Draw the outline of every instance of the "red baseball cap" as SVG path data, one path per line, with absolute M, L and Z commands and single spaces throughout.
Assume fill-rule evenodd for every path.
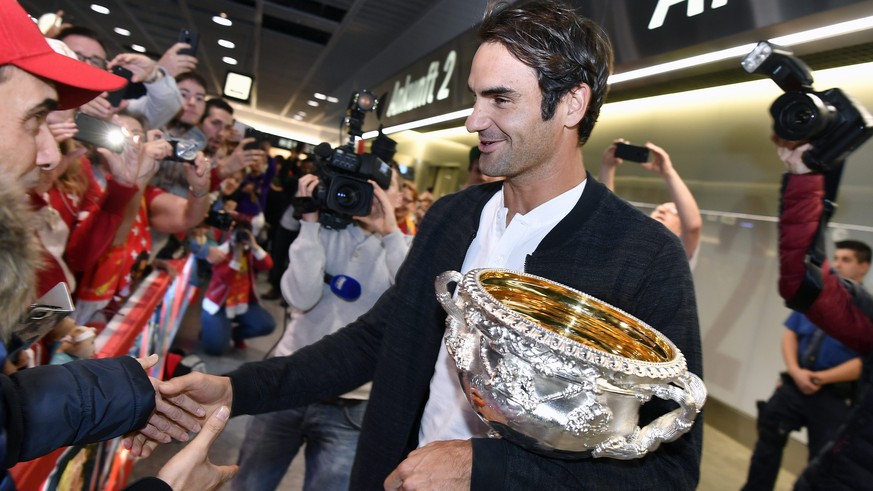
M 91 100 L 103 92 L 120 89 L 127 83 L 125 79 L 56 52 L 51 48 L 33 20 L 15 0 L 0 0 L 0 66 L 13 65 L 32 74 L 54 82 L 59 98 L 59 109 L 68 109 L 77 107 Z

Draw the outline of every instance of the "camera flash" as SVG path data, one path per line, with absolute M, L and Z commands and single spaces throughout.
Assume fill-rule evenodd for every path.
M 767 41 L 760 41 L 753 50 L 742 59 L 741 64 L 748 73 L 754 73 L 770 56 L 774 52 L 772 47 Z
M 107 142 L 114 146 L 122 146 L 126 142 L 128 134 L 127 130 L 123 128 L 118 129 L 114 129 L 107 132 L 106 136 Z

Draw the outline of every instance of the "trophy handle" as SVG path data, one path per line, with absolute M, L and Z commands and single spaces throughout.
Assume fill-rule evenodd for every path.
M 606 457 L 624 460 L 637 459 L 658 448 L 661 443 L 673 441 L 688 431 L 705 403 L 707 391 L 701 379 L 692 373 L 687 372 L 672 382 L 678 385 L 669 384 L 640 386 L 635 389 L 648 392 L 662 399 L 672 400 L 678 403 L 680 407 L 656 419 L 649 424 L 628 436 L 613 437 L 599 444 L 593 451 L 593 457 Z
M 437 276 L 435 283 L 436 297 L 447 313 L 459 322 L 464 322 L 464 315 L 462 310 L 454 301 L 451 294 L 448 290 L 449 283 L 460 283 L 463 277 L 462 274 L 456 271 L 446 271 Z

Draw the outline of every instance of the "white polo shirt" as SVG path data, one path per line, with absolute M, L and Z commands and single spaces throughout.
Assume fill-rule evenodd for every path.
M 477 235 L 469 247 L 461 271 L 462 275 L 475 268 L 501 268 L 523 271 L 526 257 L 534 251 L 545 236 L 569 213 L 579 200 L 586 184 L 584 179 L 579 185 L 539 206 L 524 215 L 516 214 L 506 226 L 506 219 L 508 211 L 505 207 L 503 190 L 496 193 L 485 206 L 481 215 Z M 460 386 L 454 361 L 446 350 L 444 338 L 430 385 L 430 397 L 424 410 L 419 433 L 419 447 L 431 442 L 485 436 L 488 428 L 471 408 Z

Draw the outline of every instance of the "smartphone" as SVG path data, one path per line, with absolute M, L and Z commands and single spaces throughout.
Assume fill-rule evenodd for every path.
M 121 126 L 79 112 L 76 114 L 75 119 L 78 131 L 74 138 L 79 141 L 107 149 L 115 153 L 121 153 L 127 140 L 127 131 Z
M 266 135 L 262 132 L 253 128 L 247 127 L 244 133 L 244 138 L 255 138 L 254 142 L 247 143 L 244 147 L 245 150 L 257 150 L 262 149 L 261 144 L 266 139 Z
M 12 338 L 9 343 L 9 359 L 15 359 L 18 352 L 29 347 L 51 330 L 62 319 L 75 310 L 66 283 L 60 282 L 36 301 L 21 318 L 13 331 Z
M 107 96 L 107 99 L 113 107 L 118 107 L 120 103 L 125 97 L 128 86 L 133 75 L 133 73 L 125 68 L 120 66 L 116 66 L 112 68 L 112 73 L 118 76 L 125 78 L 128 82 L 125 86 L 115 91 L 109 92 Z
M 642 163 L 649 161 L 650 152 L 648 148 L 639 146 L 621 143 L 616 143 L 615 157 L 635 162 Z
M 199 41 L 199 35 L 197 32 L 184 28 L 180 30 L 178 42 L 189 44 L 192 48 L 185 48 L 178 51 L 179 54 L 194 56 L 196 56 L 196 53 Z

